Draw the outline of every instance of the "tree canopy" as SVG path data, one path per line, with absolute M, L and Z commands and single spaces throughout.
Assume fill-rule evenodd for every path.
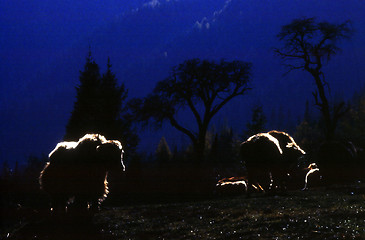
M 145 98 L 135 99 L 131 102 L 131 107 L 136 120 L 140 121 L 146 124 L 151 121 L 157 126 L 161 126 L 163 122 L 167 121 L 175 128 L 188 136 L 191 140 L 198 158 L 202 160 L 205 148 L 205 139 L 209 124 L 212 119 L 217 113 L 224 106 L 232 99 L 237 96 L 244 95 L 249 88 L 249 84 L 251 76 L 251 64 L 246 62 L 238 61 L 234 61 L 230 62 L 223 60 L 217 63 L 212 61 L 196 59 L 188 60 L 173 68 L 169 77 L 157 83 L 152 93 Z M 176 115 L 184 109 L 188 109 L 193 114 L 197 127 L 197 131 L 190 129 L 179 121 Z
M 76 141 L 87 133 L 99 133 L 110 139 L 117 139 L 121 141 L 124 147 L 130 150 L 134 149 L 138 142 L 138 137 L 133 131 L 130 121 L 123 116 L 126 111 L 126 106 L 125 102 L 127 97 L 128 92 L 123 83 L 119 85 L 116 77 L 111 68 L 110 60 L 108 57 L 107 70 L 103 75 L 100 74 L 99 67 L 97 63 L 93 60 L 90 50 L 83 71 L 80 72 L 80 85 L 76 88 L 77 94 L 72 113 L 66 128 L 66 133 L 64 139 L 68 141 Z
M 74 104 L 74 108 L 72 112 L 68 123 L 66 127 L 66 133 L 64 139 L 68 141 L 76 141 L 82 136 L 87 133 L 93 133 L 100 132 L 100 118 L 101 104 L 100 91 L 101 80 L 99 67 L 93 59 L 90 51 L 89 51 L 83 71 L 80 71 L 79 82 L 80 80 L 80 85 L 76 87 L 76 94 L 77 92 L 76 100 Z
M 329 89 L 329 85 L 324 76 L 322 69 L 323 65 L 328 63 L 332 56 L 336 55 L 340 51 L 339 44 L 341 40 L 348 39 L 352 36 L 353 32 L 349 21 L 339 24 L 330 23 L 325 21 L 319 23 L 313 18 L 294 19 L 291 23 L 283 26 L 280 32 L 277 36 L 280 41 L 284 44 L 282 48 L 274 50 L 284 61 L 290 62 L 286 64 L 290 71 L 295 70 L 303 70 L 308 72 L 314 78 L 317 90 L 313 92 L 314 99 L 322 114 L 326 126 L 325 133 L 327 140 L 331 140 L 334 136 L 334 133 L 339 119 L 347 112 L 343 102 L 332 107 L 329 103 L 326 88 Z

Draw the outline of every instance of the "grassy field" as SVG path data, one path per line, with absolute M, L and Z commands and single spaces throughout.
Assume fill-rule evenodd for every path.
M 121 207 L 108 209 L 101 212 L 96 216 L 95 220 L 105 233 L 116 239 L 365 239 L 365 196 L 359 188 L 352 188 L 334 188 L 329 190 L 321 189 L 305 192 L 296 191 L 279 196 L 254 196 L 248 199 L 244 196 L 197 202 L 191 202 L 171 204 L 161 204 Z
M 365 192 L 363 186 L 349 186 L 347 187 L 333 187 L 329 189 L 317 189 L 309 191 L 299 191 L 291 192 L 277 196 L 270 196 L 256 195 L 249 198 L 242 196 L 219 198 L 207 200 L 175 203 L 130 205 L 119 207 L 106 207 L 94 216 L 90 222 L 82 220 L 71 220 L 61 223 L 37 219 L 37 223 L 28 222 L 11 233 L 8 239 L 73 239 L 138 239 L 365 239 Z

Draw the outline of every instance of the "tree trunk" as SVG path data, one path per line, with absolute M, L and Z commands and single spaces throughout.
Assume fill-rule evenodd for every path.
M 205 149 L 205 144 L 201 143 L 202 142 L 197 142 L 194 147 L 194 151 L 195 155 L 194 157 L 197 159 L 195 159 L 197 163 L 203 162 L 205 157 L 205 153 L 204 155 Z
M 205 154 L 206 140 L 206 136 L 208 124 L 203 124 L 199 129 L 198 137 L 196 143 L 194 144 L 196 161 L 199 163 L 204 161 L 205 159 Z
M 334 133 L 336 128 L 336 123 L 331 116 L 330 108 L 328 100 L 325 94 L 324 85 L 321 79 L 320 74 L 319 72 L 314 72 L 312 71 L 311 73 L 315 80 L 317 86 L 318 92 L 320 98 L 320 102 L 317 97 L 316 95 L 315 97 L 316 105 L 318 105 L 323 116 L 323 117 L 325 124 L 325 136 L 327 141 L 331 141 L 334 137 Z

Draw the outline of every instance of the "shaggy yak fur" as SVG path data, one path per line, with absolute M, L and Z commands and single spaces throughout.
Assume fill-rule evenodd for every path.
M 64 142 L 58 143 L 54 150 L 49 155 L 49 160 L 40 174 L 39 180 L 41 189 L 48 193 L 51 199 L 51 204 L 53 209 L 58 208 L 65 210 L 70 203 L 77 208 L 84 209 L 92 208 L 97 209 L 102 201 L 105 199 L 108 193 L 107 176 L 109 171 L 113 169 L 120 169 L 125 170 L 124 165 L 122 160 L 123 156 L 122 144 L 116 140 L 107 140 L 104 136 L 97 134 L 87 134 L 76 142 Z
M 246 165 L 248 177 L 248 182 L 247 186 L 249 191 L 255 189 L 260 191 L 273 190 L 278 188 L 285 189 L 295 182 L 300 178 L 299 184 L 301 184 L 301 187 L 306 187 L 304 180 L 308 180 L 306 174 L 317 166 L 315 165 L 310 165 L 304 160 L 305 152 L 297 145 L 292 137 L 288 133 L 273 130 L 267 133 L 260 133 L 252 136 L 242 143 L 240 151 L 242 158 Z M 308 165 L 311 167 L 304 167 Z

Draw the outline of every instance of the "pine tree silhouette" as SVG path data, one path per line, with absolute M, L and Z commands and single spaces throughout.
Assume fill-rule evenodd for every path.
M 171 159 L 172 158 L 172 154 L 167 142 L 165 138 L 166 137 L 163 137 L 161 138 L 155 153 L 157 160 L 159 164 L 164 164 L 168 163 Z
M 104 134 L 107 138 L 118 138 L 121 130 L 119 125 L 124 125 L 121 121 L 121 113 L 126 109 L 122 106 L 127 96 L 127 91 L 125 88 L 124 84 L 118 85 L 117 80 L 115 74 L 111 70 L 112 66 L 108 57 L 107 69 L 106 73 L 102 76 L 100 90 L 100 99 L 102 107 L 100 110 L 100 132 Z
M 85 63 L 84 70 L 80 72 L 80 85 L 76 88 L 77 94 L 72 113 L 66 128 L 66 132 L 64 140 L 69 141 L 76 141 L 81 137 L 88 133 L 98 133 L 103 135 L 108 139 L 115 139 L 121 141 L 124 148 L 130 151 L 136 147 L 138 143 L 138 138 L 133 129 L 131 122 L 122 115 L 127 110 L 124 103 L 127 97 L 127 90 L 123 83 L 119 85 L 116 77 L 111 68 L 110 60 L 108 57 L 107 70 L 101 77 L 98 64 L 94 61 L 90 49 Z
M 253 107 L 252 112 L 251 122 L 247 123 L 246 126 L 247 130 L 245 131 L 245 135 L 248 136 L 254 135 L 258 133 L 266 131 L 265 130 L 265 126 L 267 121 L 265 116 L 261 105 L 258 105 Z
M 101 78 L 100 74 L 99 67 L 92 58 L 90 49 L 88 55 L 83 71 L 80 71 L 80 85 L 76 89 L 77 93 L 75 105 L 68 123 L 66 127 L 66 133 L 64 139 L 68 141 L 75 141 L 87 133 L 95 133 L 100 132 L 100 122 L 99 122 L 102 106 L 100 94 Z

